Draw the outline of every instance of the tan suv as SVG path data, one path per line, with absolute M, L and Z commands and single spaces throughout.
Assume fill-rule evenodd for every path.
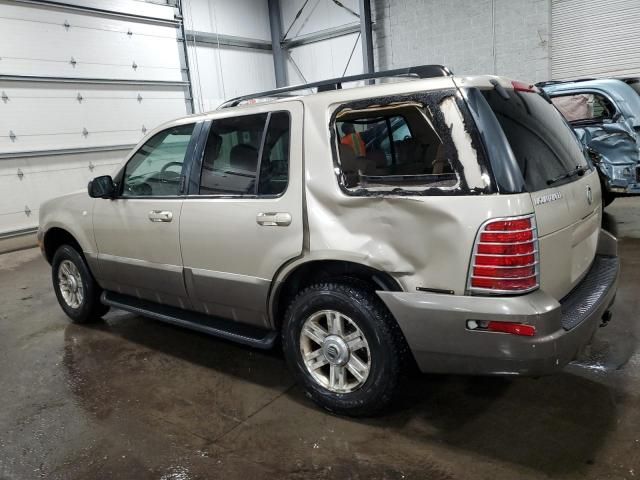
M 370 414 L 388 403 L 405 368 L 415 362 L 423 372 L 514 375 L 540 375 L 560 369 L 589 341 L 598 325 L 609 320 L 619 269 L 616 238 L 601 230 L 602 204 L 598 177 L 563 118 L 534 87 L 495 76 L 455 77 L 441 66 L 422 66 L 287 88 L 232 100 L 214 112 L 184 118 L 155 129 L 135 149 L 113 176 L 96 177 L 88 190 L 48 201 L 40 210 L 39 244 L 51 265 L 54 289 L 64 311 L 75 322 L 84 322 L 102 315 L 112 306 L 256 347 L 269 349 L 280 339 L 290 368 L 313 400 L 331 411 L 352 415 Z M 381 84 L 342 89 L 344 83 L 377 79 Z

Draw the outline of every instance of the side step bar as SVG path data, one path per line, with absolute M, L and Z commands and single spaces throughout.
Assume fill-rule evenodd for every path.
M 278 336 L 278 332 L 206 315 L 202 313 L 187 311 L 174 307 L 164 305 L 113 292 L 104 291 L 101 298 L 103 304 L 168 323 L 187 328 L 260 349 L 269 349 L 274 346 Z

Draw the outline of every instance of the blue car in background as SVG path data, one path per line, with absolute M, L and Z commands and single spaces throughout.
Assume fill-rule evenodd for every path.
M 608 205 L 615 197 L 640 194 L 640 94 L 633 88 L 636 84 L 629 79 L 589 79 L 583 80 L 556 82 L 544 82 L 537 84 L 549 97 L 571 126 L 600 173 L 604 203 Z

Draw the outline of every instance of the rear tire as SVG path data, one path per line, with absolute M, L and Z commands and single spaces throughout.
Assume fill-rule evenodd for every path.
M 101 289 L 93 277 L 84 259 L 76 249 L 69 245 L 61 245 L 54 254 L 52 262 L 52 278 L 55 294 L 62 309 L 69 318 L 75 323 L 85 323 L 100 318 L 108 312 L 109 307 L 100 302 Z
M 356 284 L 330 283 L 314 285 L 300 292 L 291 303 L 286 313 L 282 334 L 283 348 L 289 367 L 310 398 L 319 405 L 334 413 L 352 416 L 367 416 L 378 412 L 390 403 L 399 381 L 408 349 L 399 327 L 375 292 Z

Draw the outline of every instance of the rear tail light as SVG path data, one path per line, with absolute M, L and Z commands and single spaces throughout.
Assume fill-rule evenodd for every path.
M 468 286 L 470 292 L 482 294 L 515 294 L 529 292 L 539 287 L 538 238 L 534 215 L 526 216 L 491 220 L 482 225 L 478 233 L 474 244 L 469 273 Z

